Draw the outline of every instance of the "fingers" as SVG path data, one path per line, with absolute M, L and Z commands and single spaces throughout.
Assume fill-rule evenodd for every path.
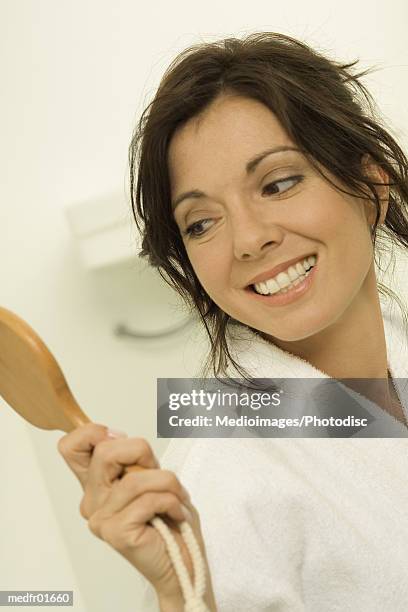
M 123 471 L 125 465 L 130 465 L 137 464 L 146 468 L 157 468 L 159 464 L 148 442 L 143 438 L 120 438 L 112 440 L 103 440 L 95 447 L 91 464 L 89 465 L 87 485 L 91 488 L 96 488 L 102 486 L 109 486 Z
M 188 493 L 184 488 L 173 471 L 158 469 L 151 469 L 145 472 L 134 472 L 126 474 L 121 480 L 117 481 L 111 491 L 109 496 L 104 505 L 104 510 L 108 515 L 122 510 L 136 498 L 149 493 L 161 493 L 165 494 L 169 493 L 180 502 L 187 505 L 190 501 L 190 497 Z
M 83 517 L 87 518 L 106 501 L 114 484 L 122 473 L 125 465 L 139 464 L 149 472 L 160 465 L 146 440 L 142 438 L 123 439 L 103 440 L 95 447 L 89 468 L 84 490 L 84 496 L 80 505 L 80 512 Z
M 128 547 L 133 547 L 143 544 L 140 540 L 146 529 L 146 523 L 159 514 L 165 514 L 178 523 L 188 519 L 178 496 L 169 492 L 145 492 L 118 512 L 110 513 L 106 506 L 93 513 L 88 522 L 89 529 L 98 537 L 109 543 L 118 550 L 122 550 Z
M 89 423 L 76 429 L 60 438 L 57 445 L 58 450 L 83 487 L 85 486 L 89 466 L 91 461 L 93 451 L 96 445 L 103 440 L 107 440 L 108 429 L 106 426 L 94 423 Z
M 110 487 L 112 482 L 123 470 L 124 465 L 138 464 L 147 468 L 158 468 L 159 464 L 150 446 L 144 438 L 122 438 L 112 439 L 108 438 L 108 428 L 102 424 L 88 423 L 63 436 L 58 443 L 58 450 L 79 480 L 83 488 L 90 485 L 92 491 L 105 487 Z

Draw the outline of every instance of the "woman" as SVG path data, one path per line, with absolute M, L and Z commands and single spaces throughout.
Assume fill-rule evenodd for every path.
M 397 436 L 405 438 L 408 407 L 394 377 L 407 378 L 406 318 L 387 313 L 379 298 L 393 293 L 377 281 L 374 263 L 383 248 L 408 245 L 408 160 L 396 142 L 375 117 L 371 97 L 351 69 L 357 63 L 342 65 L 326 58 L 303 43 L 280 33 L 259 33 L 242 40 L 232 39 L 196 46 L 183 52 L 166 71 L 152 104 L 144 112 L 130 146 L 131 190 L 136 223 L 143 234 L 143 255 L 201 316 L 212 346 L 203 372 L 214 376 L 364 378 L 376 381 L 371 397 Z M 184 519 L 183 505 L 206 557 L 209 582 L 206 599 L 209 609 L 233 612 L 248 610 L 266 611 L 407 610 L 408 586 L 403 569 L 408 561 L 407 494 L 405 484 L 408 462 L 405 439 L 238 439 L 172 440 L 160 466 L 144 439 L 107 440 L 105 426 L 89 425 L 64 436 L 58 448 L 85 488 L 80 511 L 94 533 L 122 553 L 149 580 L 161 610 L 183 610 L 181 592 L 159 535 L 145 523 L 157 513 L 163 512 L 182 546 L 176 523 Z M 137 461 L 151 470 L 119 479 L 123 464 Z

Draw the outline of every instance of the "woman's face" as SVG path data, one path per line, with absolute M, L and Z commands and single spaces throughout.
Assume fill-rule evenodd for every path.
M 361 199 L 339 192 L 316 172 L 301 153 L 293 150 L 280 151 L 264 155 L 266 151 L 280 147 L 296 148 L 274 115 L 266 106 L 252 99 L 238 96 L 223 96 L 216 99 L 201 116 L 191 119 L 175 133 L 170 144 L 168 161 L 175 220 L 180 230 L 189 259 L 202 286 L 215 303 L 233 318 L 274 338 L 289 341 L 304 339 L 335 323 L 356 300 L 369 302 L 377 291 L 373 262 L 373 252 L 369 224 L 375 220 L 375 210 Z M 294 262 L 291 274 L 286 264 L 312 255 L 316 256 L 316 265 L 308 278 Z M 258 276 L 275 280 L 267 285 L 255 285 L 259 291 L 277 291 L 270 296 L 257 294 L 251 285 Z M 277 292 L 288 280 L 297 284 L 290 285 L 287 294 Z M 288 274 L 278 277 L 274 268 L 281 264 Z M 298 272 L 298 281 L 293 270 Z

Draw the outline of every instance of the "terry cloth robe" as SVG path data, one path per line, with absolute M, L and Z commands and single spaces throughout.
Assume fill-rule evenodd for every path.
M 199 511 L 218 612 L 408 612 L 408 445 L 406 427 L 377 407 L 401 433 L 397 438 L 198 438 L 173 438 L 160 460 L 161 468 L 173 470 L 190 493 L 192 502 Z M 254 378 L 329 378 L 308 362 L 269 343 L 241 325 L 238 331 L 230 332 L 230 345 L 239 362 Z M 400 320 L 385 313 L 383 308 L 389 370 L 395 380 L 404 411 L 408 415 L 407 391 L 400 393 L 408 377 L 408 350 L 406 333 Z M 159 610 L 154 591 L 146 581 L 143 611 Z

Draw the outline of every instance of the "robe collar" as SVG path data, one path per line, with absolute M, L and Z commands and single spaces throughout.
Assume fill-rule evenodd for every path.
M 287 351 L 268 341 L 251 329 L 241 324 L 230 324 L 227 329 L 227 341 L 232 357 L 254 378 L 289 378 L 316 379 L 316 384 L 323 379 L 330 379 L 328 375 L 314 366 L 306 360 Z M 408 422 L 408 341 L 407 334 L 401 315 L 393 309 L 389 311 L 383 304 L 382 309 L 387 352 L 388 368 L 393 378 L 394 384 Z M 373 422 L 365 430 L 365 436 L 370 437 L 408 437 L 408 430 L 405 426 L 379 406 L 365 397 L 343 385 L 342 387 L 367 410 L 373 418 Z M 227 371 L 229 376 L 240 378 L 235 368 L 230 364 Z

